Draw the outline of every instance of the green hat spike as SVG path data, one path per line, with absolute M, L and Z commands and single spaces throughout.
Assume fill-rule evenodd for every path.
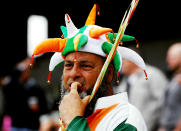
M 120 40 L 120 42 L 127 42 L 127 41 L 132 41 L 135 40 L 135 37 L 132 36 L 129 36 L 129 35 L 123 35 L 122 39 Z M 114 35 L 113 35 L 113 33 L 108 33 L 108 37 L 111 43 L 114 43 L 116 37 L 116 38 L 118 33 L 114 33 Z M 114 36 L 114 37 L 113 37 Z
M 64 26 L 60 26 L 60 28 L 62 32 L 64 37 L 67 38 L 67 28 Z

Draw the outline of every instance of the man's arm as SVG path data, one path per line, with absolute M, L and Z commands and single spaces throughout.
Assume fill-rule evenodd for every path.
M 88 124 L 86 119 L 82 116 L 78 116 L 74 118 L 69 125 L 67 129 L 67 131 L 76 131 L 74 130 L 81 131 L 90 131 L 90 128 Z M 132 125 L 125 123 L 126 120 L 124 121 L 117 126 L 113 131 L 137 131 L 136 127 L 135 127 Z
M 90 131 L 90 129 L 86 119 L 82 116 L 76 116 L 71 122 L 67 128 L 67 131 L 76 131 L 74 130 L 83 131 Z

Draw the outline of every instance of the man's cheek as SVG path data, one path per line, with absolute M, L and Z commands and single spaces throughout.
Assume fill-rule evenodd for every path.
M 69 88 L 67 82 L 68 81 L 64 79 L 64 88 L 67 90 Z

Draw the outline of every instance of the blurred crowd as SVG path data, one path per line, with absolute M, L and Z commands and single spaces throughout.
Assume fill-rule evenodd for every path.
M 36 80 L 32 77 L 31 72 L 32 71 L 30 66 L 31 58 L 27 58 L 17 63 L 10 74 L 6 75 L 2 75 L 0 79 L 0 114 L 1 130 L 4 131 L 39 131 L 37 130 L 46 131 L 53 131 L 58 129 L 58 113 L 57 109 L 53 107 L 51 108 L 48 107 L 49 102 L 45 88 L 37 84 Z
M 127 91 L 129 99 L 129 102 L 134 105 L 139 109 L 142 114 L 144 118 L 149 131 L 181 131 L 181 43 L 173 43 L 168 49 L 166 58 L 167 66 L 168 67 L 166 72 L 163 72 L 158 68 L 148 64 L 147 65 L 148 80 L 143 79 L 144 77 L 144 73 L 138 66 L 133 63 L 129 61 L 123 60 L 122 70 L 120 73 L 120 83 L 114 87 L 114 94 Z M 50 98 L 47 98 L 47 93 L 44 88 L 37 84 L 36 80 L 32 77 L 31 73 L 30 64 L 31 59 L 27 58 L 19 62 L 18 62 L 11 73 L 4 75 L 0 74 L 0 130 L 5 131 L 57 131 L 59 127 L 59 120 L 58 105 L 54 107 L 50 108 L 48 106 Z M 144 56 L 140 49 L 129 47 L 138 53 L 144 58 Z M 54 103 L 58 103 L 55 100 Z

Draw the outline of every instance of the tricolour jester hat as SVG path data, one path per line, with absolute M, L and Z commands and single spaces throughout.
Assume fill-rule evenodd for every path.
M 117 35 L 117 33 L 114 33 L 112 29 L 110 28 L 106 28 L 99 26 L 95 25 L 96 15 L 96 4 L 95 4 L 90 13 L 87 19 L 85 26 L 79 29 L 76 28 L 68 14 L 65 15 L 65 19 L 66 27 L 61 25 L 61 29 L 63 33 L 64 37 L 65 38 L 60 38 L 48 39 L 39 44 L 35 49 L 33 54 L 32 57 L 32 61 L 34 55 L 37 55 L 48 52 L 56 52 L 52 57 L 49 66 L 49 70 L 50 72 L 48 76 L 48 81 L 50 81 L 51 72 L 59 65 L 63 62 L 66 55 L 71 52 L 77 52 L 78 51 L 87 52 L 99 55 L 105 57 L 108 55 L 112 47 L 114 42 Z M 133 62 L 138 66 L 145 71 L 145 64 L 143 60 L 137 53 L 130 49 L 123 47 L 119 46 L 113 58 L 113 64 L 116 72 L 118 72 L 121 70 L 122 62 L 122 58 L 126 59 Z M 134 36 L 123 35 L 122 40 L 121 38 L 120 43 L 122 42 L 135 40 Z M 75 60 L 77 56 L 76 53 L 75 54 Z M 147 78 L 146 71 L 145 73 L 145 74 Z

